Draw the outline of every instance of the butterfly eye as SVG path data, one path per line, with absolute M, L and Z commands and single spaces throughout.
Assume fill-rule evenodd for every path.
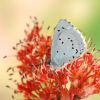
M 71 48 L 74 49 L 74 47 Z

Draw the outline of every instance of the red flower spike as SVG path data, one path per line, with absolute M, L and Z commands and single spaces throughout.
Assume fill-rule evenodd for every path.
M 17 66 L 20 76 L 21 81 L 22 82 L 18 83 L 18 91 L 24 95 L 24 100 L 74 100 L 78 99 L 77 100 L 85 98 L 93 94 L 100 93 L 100 65 L 98 64 L 97 63 L 98 59 L 94 59 L 94 57 L 91 52 L 87 52 L 81 57 L 77 59 L 69 64 L 66 64 L 65 67 L 57 71 L 52 69 L 52 66 L 49 65 L 50 61 L 51 53 L 51 45 L 52 41 L 51 36 L 45 36 L 40 34 L 42 29 L 42 27 L 40 27 L 38 23 L 36 23 L 33 28 L 31 32 L 26 35 L 26 38 L 23 44 L 20 44 L 20 47 L 17 52 L 17 58 L 20 62 L 21 64 Z

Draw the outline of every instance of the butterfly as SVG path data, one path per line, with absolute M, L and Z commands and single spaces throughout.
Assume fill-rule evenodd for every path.
M 58 68 L 65 64 L 70 62 L 79 57 L 86 51 L 86 43 L 84 38 L 81 32 L 72 25 L 66 20 L 65 19 L 61 19 L 58 23 L 56 27 L 54 32 L 52 44 L 51 49 L 51 60 L 50 64 L 55 68 Z

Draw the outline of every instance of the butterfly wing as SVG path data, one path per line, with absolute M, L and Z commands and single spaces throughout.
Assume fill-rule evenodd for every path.
M 64 65 L 62 64 L 67 63 L 76 58 L 80 56 L 86 49 L 86 44 L 84 39 L 81 33 L 74 27 L 68 22 L 65 20 L 63 19 L 59 21 L 54 33 L 52 45 L 51 50 L 51 65 L 55 67 L 56 67 L 59 66 L 57 67 Z

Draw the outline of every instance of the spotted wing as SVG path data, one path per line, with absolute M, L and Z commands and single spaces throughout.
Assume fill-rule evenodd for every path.
M 51 51 L 51 65 L 55 67 L 57 67 L 61 66 L 65 63 L 68 63 L 74 59 L 80 56 L 81 56 L 82 53 L 85 52 L 86 48 L 86 44 L 84 39 L 82 35 L 75 27 L 65 20 L 60 20 L 58 23 L 57 28 L 56 26 L 55 32 L 53 38 L 52 46 Z

